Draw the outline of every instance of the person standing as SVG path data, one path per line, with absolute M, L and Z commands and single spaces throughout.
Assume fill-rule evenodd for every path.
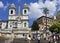
M 57 40 L 55 39 L 57 39 L 55 35 L 54 35 L 53 39 L 55 40 L 52 42 L 57 43 Z
M 40 35 L 37 36 L 38 43 L 40 43 Z
M 30 43 L 31 43 L 30 40 L 31 40 L 31 36 L 29 35 L 27 38 L 29 42 Z

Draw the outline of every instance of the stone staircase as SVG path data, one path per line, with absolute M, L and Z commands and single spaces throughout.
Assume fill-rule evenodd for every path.
M 5 43 L 11 43 L 13 40 L 12 36 L 11 38 L 8 38 L 6 37 L 7 40 L 5 40 Z
M 8 41 L 8 43 L 11 43 L 13 40 L 13 38 L 10 38 Z
M 28 40 L 21 38 L 17 38 L 12 41 L 9 42 L 11 43 L 29 43 L 29 40 Z M 48 43 L 48 41 L 43 39 L 42 40 L 41 38 L 40 43 Z M 36 40 L 30 40 L 30 43 L 38 43 L 38 41 Z M 60 41 L 58 42 L 59 43 L 60 43 Z
M 29 40 L 24 39 L 20 38 L 18 38 L 14 39 L 11 43 L 29 43 Z M 48 41 L 42 39 L 41 41 L 40 39 L 40 43 L 48 43 Z M 30 40 L 30 43 L 38 43 L 38 41 L 36 40 Z
M 22 39 L 17 38 L 15 39 L 10 43 L 28 43 L 28 41 L 24 39 L 20 38 Z

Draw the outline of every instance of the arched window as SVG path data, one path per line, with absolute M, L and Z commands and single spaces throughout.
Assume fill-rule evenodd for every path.
M 0 23 L 0 29 L 2 27 L 2 23 Z
M 25 15 L 26 14 L 26 10 L 24 10 Z
M 1 29 L 1 25 L 0 27 Z
M 24 27 L 26 27 L 26 23 L 24 23 Z
M 13 10 L 11 10 L 11 14 L 13 14 Z

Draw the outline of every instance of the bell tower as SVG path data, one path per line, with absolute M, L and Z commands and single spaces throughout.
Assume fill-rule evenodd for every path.
M 9 15 L 15 15 L 15 11 L 16 9 L 14 4 L 11 4 L 10 7 L 9 11 Z
M 16 13 L 16 9 L 14 4 L 12 3 L 10 6 L 9 10 L 9 14 L 8 21 L 9 19 L 8 24 L 8 28 L 13 29 L 13 28 L 17 28 L 17 23 L 16 16 L 17 18 Z
M 23 19 L 22 20 L 23 28 L 25 28 L 29 27 L 29 22 L 28 24 L 29 20 L 28 8 L 27 4 L 25 3 L 23 7 L 23 11 L 22 12 L 23 14 L 22 15 Z
M 16 15 L 15 11 L 16 13 L 16 9 L 14 4 L 11 4 L 9 10 L 9 20 L 14 19 L 14 16 Z
M 23 7 L 23 15 L 28 15 L 28 7 L 26 3 L 25 3 Z

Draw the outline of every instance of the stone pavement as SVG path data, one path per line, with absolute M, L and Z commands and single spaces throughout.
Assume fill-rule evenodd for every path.
M 21 39 L 23 38 L 19 39 L 21 38 L 17 38 L 15 39 L 10 43 L 29 43 L 29 40 L 27 39 Z M 40 42 L 41 43 L 48 43 L 48 41 L 46 40 L 41 39 Z M 38 43 L 38 41 L 36 40 L 31 40 L 30 43 Z M 5 43 L 3 39 L 2 42 L 0 39 L 0 43 Z M 60 39 L 59 42 L 57 43 L 60 43 Z
M 29 40 L 23 39 L 14 39 L 13 42 L 10 43 L 29 43 Z M 41 43 L 48 43 L 48 41 L 46 40 L 41 39 L 40 42 Z M 36 40 L 31 40 L 30 43 L 38 43 L 38 41 Z M 58 42 L 59 43 L 60 43 L 60 41 Z
M 14 39 L 13 42 L 10 43 L 29 43 L 29 40 L 23 39 Z M 41 39 L 40 43 L 48 43 L 48 41 Z M 38 43 L 38 41 L 36 40 L 31 40 L 30 43 Z

